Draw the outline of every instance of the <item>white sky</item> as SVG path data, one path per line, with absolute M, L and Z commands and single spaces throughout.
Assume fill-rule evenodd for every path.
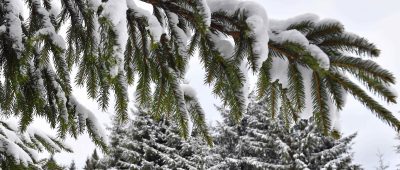
M 284 19 L 305 13 L 314 13 L 318 15 L 322 18 L 331 18 L 339 20 L 344 24 L 347 31 L 353 32 L 366 38 L 375 43 L 382 51 L 382 55 L 377 61 L 384 67 L 392 71 L 398 79 L 400 76 L 400 59 L 396 57 L 400 56 L 400 34 L 397 33 L 400 28 L 400 1 L 398 0 L 330 0 L 254 0 L 264 5 L 270 18 L 277 19 Z M 400 144 L 400 141 L 395 141 L 395 131 L 376 117 L 369 111 L 351 97 L 349 97 L 348 102 L 345 108 L 340 114 L 341 129 L 346 135 L 357 132 L 358 134 L 353 149 L 355 152 L 355 162 L 360 163 L 366 169 L 375 169 L 378 161 L 376 154 L 378 150 L 384 154 L 384 158 L 386 163 L 390 164 L 390 169 L 394 169 L 396 164 L 400 164 L 400 154 L 394 154 L 394 145 Z M 207 86 L 203 85 L 204 72 L 197 61 L 192 59 L 187 77 L 196 90 L 201 103 L 207 113 L 206 117 L 208 121 L 214 121 L 220 119 L 220 117 L 212 105 L 219 102 L 211 93 L 211 89 Z M 55 156 L 58 161 L 68 165 L 73 158 L 79 167 L 83 168 L 84 163 L 88 155 L 92 153 L 94 147 L 87 135 L 83 135 L 76 140 L 72 139 L 67 139 L 67 143 L 73 147 L 75 153 L 62 153 Z M 83 89 L 74 89 L 74 94 L 81 96 L 80 100 L 91 110 L 95 113 L 103 123 L 109 122 L 112 109 L 106 113 L 99 111 L 96 102 L 89 100 L 85 97 L 86 91 Z M 400 105 L 388 105 L 389 109 L 399 115 Z M 43 129 L 48 129 L 48 127 L 43 127 L 43 124 L 36 123 L 34 125 Z M 399 83 L 395 89 L 400 89 Z M 128 96 L 133 97 L 132 92 Z

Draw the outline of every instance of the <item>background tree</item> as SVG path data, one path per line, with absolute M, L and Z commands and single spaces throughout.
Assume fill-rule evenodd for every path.
M 377 165 L 376 170 L 385 170 L 389 168 L 389 165 L 388 164 L 384 162 L 384 158 L 383 158 L 384 156 L 379 150 L 376 155 L 378 158 L 378 167 Z
M 68 169 L 71 170 L 76 170 L 76 165 L 74 160 L 73 159 Z
M 288 125 L 285 121 L 285 115 L 281 114 L 275 119 L 269 118 L 264 101 L 259 102 L 255 100 L 254 94 L 250 101 L 249 107 L 242 120 L 239 124 L 235 124 L 226 113 L 226 111 L 222 110 L 224 117 L 224 122 L 220 124 L 217 129 L 217 135 L 215 138 L 215 144 L 214 153 L 218 154 L 216 163 L 210 169 L 226 169 L 238 167 L 241 169 L 335 169 L 360 169 L 360 167 L 352 163 L 351 142 L 355 135 L 353 135 L 337 140 L 329 136 L 324 136 L 321 130 L 317 126 L 313 119 L 307 120 L 300 120 L 294 125 Z
M 93 154 L 86 160 L 85 165 L 83 169 L 88 170 L 94 170 L 103 169 L 107 169 L 104 164 L 100 161 L 99 154 L 98 156 L 97 151 L 96 148 L 93 152 Z
M 111 131 L 111 144 L 109 153 L 105 157 L 103 161 L 107 166 L 107 168 L 126 169 L 194 169 L 199 169 L 203 168 L 205 153 L 202 152 L 207 148 L 206 142 L 200 143 L 201 139 L 193 137 L 188 141 L 183 140 L 179 135 L 179 130 L 176 122 L 164 119 L 158 120 L 154 119 L 146 110 L 140 109 L 134 112 L 135 119 L 127 124 L 121 124 L 115 121 Z
M 44 161 L 44 165 L 42 167 L 43 170 L 63 170 L 67 168 L 63 166 L 58 164 L 54 159 L 54 155 L 51 155 L 50 158 L 49 158 L 45 160 Z

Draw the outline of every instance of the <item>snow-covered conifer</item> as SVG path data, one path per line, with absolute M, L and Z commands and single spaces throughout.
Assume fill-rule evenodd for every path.
M 98 154 L 96 149 L 95 149 L 92 154 L 91 157 L 87 158 L 86 163 L 85 161 L 85 165 L 83 169 L 86 170 L 96 170 L 105 169 L 103 170 L 107 169 L 105 165 L 100 160 L 100 158 Z
M 352 140 L 356 134 L 337 140 L 329 136 L 325 136 L 312 119 L 308 120 L 301 119 L 294 124 L 287 124 L 283 114 L 279 114 L 275 119 L 270 118 L 264 102 L 256 101 L 254 95 L 251 95 L 248 109 L 239 124 L 235 124 L 226 114 L 225 109 L 220 109 L 224 115 L 224 120 L 217 128 L 217 135 L 215 138 L 215 146 L 214 153 L 219 155 L 217 163 L 210 168 L 213 169 L 285 169 L 358 169 L 360 168 L 352 163 L 352 155 L 350 151 Z
M 181 138 L 179 134 L 179 128 L 176 122 L 163 118 L 158 120 L 151 116 L 147 110 L 140 109 L 134 112 L 135 118 L 126 124 L 121 124 L 115 121 L 111 130 L 111 142 L 109 152 L 102 161 L 106 163 L 107 168 L 126 169 L 201 169 L 204 167 L 205 157 L 207 156 L 203 150 L 207 150 L 207 144 L 200 138 L 195 136 L 191 137 L 186 141 Z
M 74 160 L 73 160 L 68 168 L 68 170 L 76 170 L 76 164 Z
M 43 160 L 44 166 L 43 164 L 41 168 L 44 170 L 65 170 L 66 168 L 64 166 L 60 165 L 55 161 L 54 156 L 55 155 L 51 155 L 50 158 Z

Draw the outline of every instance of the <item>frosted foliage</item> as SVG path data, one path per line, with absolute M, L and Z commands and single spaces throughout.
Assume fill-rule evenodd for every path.
M 125 0 L 121 0 L 123 1 L 107 1 L 103 6 L 104 10 L 102 13 L 102 15 L 108 18 L 112 23 L 114 27 L 113 28 L 114 30 L 117 35 L 117 46 L 114 47 L 114 53 L 116 57 L 116 64 L 111 67 L 110 70 L 110 74 L 112 77 L 116 77 L 120 72 L 123 72 L 124 68 L 123 64 L 124 58 L 124 50 L 128 38 L 127 29 L 126 12 L 128 8 Z
M 200 0 L 202 6 L 201 7 L 202 13 L 205 20 L 204 22 L 205 22 L 207 26 L 210 26 L 211 22 L 211 12 L 209 7 L 207 3 L 207 0 Z
M 335 24 L 341 25 L 341 27 L 343 27 L 342 23 L 337 20 L 333 19 L 322 19 L 318 21 L 318 23 L 317 21 L 315 25 L 318 26 L 326 25 Z
M 313 120 L 301 120 L 292 125 L 287 126 L 284 120 L 284 116 L 280 115 L 275 119 L 270 119 L 265 110 L 265 104 L 261 101 L 256 101 L 254 97 L 250 96 L 248 108 L 243 118 L 239 124 L 235 124 L 230 120 L 228 116 L 223 116 L 225 120 L 216 127 L 217 134 L 215 138 L 216 146 L 212 151 L 215 161 L 210 169 L 227 169 L 237 167 L 246 167 L 249 169 L 325 169 L 358 169 L 359 167 L 351 162 L 352 158 L 351 150 L 351 142 L 355 135 L 353 135 L 336 140 L 328 136 L 324 136 L 318 129 Z M 225 115 L 225 111 L 221 110 L 222 114 Z
M 172 29 L 171 31 L 175 33 L 178 43 L 179 55 L 186 56 L 187 56 L 187 53 L 186 46 L 188 42 L 189 38 L 185 31 L 181 29 L 178 25 L 179 21 L 178 19 L 179 19 L 177 15 L 173 13 L 167 13 L 168 19 L 169 17 L 170 26 Z
M 313 57 L 318 61 L 320 65 L 319 66 L 324 69 L 327 70 L 329 69 L 330 63 L 329 57 L 317 46 L 313 44 L 310 44 L 307 48 Z
M 42 7 L 40 1 L 38 0 L 33 0 L 32 2 L 36 8 L 37 11 L 41 17 L 42 21 L 42 28 L 37 31 L 36 34 L 37 35 L 42 35 L 49 36 L 53 44 L 64 50 L 65 48 L 66 50 L 66 45 L 64 40 L 62 36 L 57 33 L 50 19 L 49 13 L 46 9 Z
M 101 0 L 88 0 L 88 4 L 90 8 L 95 9 L 97 9 L 101 4 Z
M 303 14 L 295 17 L 284 20 L 278 20 L 270 19 L 270 28 L 271 30 L 282 31 L 286 30 L 288 27 L 294 24 L 297 24 L 304 21 L 316 22 L 320 19 L 319 18 L 317 15 L 309 13 L 305 14 Z
M 269 26 L 269 22 L 267 14 L 264 8 L 259 4 L 255 2 L 251 1 L 244 1 L 232 0 L 228 1 L 212 0 L 208 0 L 207 2 L 211 12 L 224 11 L 228 13 L 232 13 L 238 10 L 245 11 L 247 17 L 246 22 L 249 26 L 251 30 L 250 34 L 255 38 L 255 42 L 253 44 L 253 52 L 259 56 L 256 62 L 256 68 L 260 68 L 263 62 L 267 59 L 268 55 L 268 48 L 264 48 L 268 46 L 269 38 L 268 30 Z
M 328 70 L 330 65 L 330 61 L 328 56 L 317 46 L 313 44 L 310 44 L 310 43 L 306 37 L 300 32 L 296 30 L 286 30 L 288 31 L 283 31 L 275 35 L 271 35 L 271 39 L 279 43 L 290 42 L 297 43 L 301 45 L 306 48 L 306 49 L 319 63 L 320 67 L 326 70 Z
M 396 91 L 396 88 L 394 86 L 386 85 L 387 88 L 390 92 L 392 94 L 396 97 L 398 97 L 399 96 L 398 91 L 397 89 Z
M 196 98 L 197 100 L 197 94 L 194 88 L 187 84 L 182 84 L 181 87 L 184 93 L 184 95 L 187 95 L 193 98 Z
M 219 35 L 217 35 L 210 33 L 210 36 L 214 43 L 218 51 L 225 59 L 229 60 L 232 58 L 234 50 L 234 45 L 226 36 L 218 34 Z
M 13 160 L 12 161 L 17 164 L 22 164 L 23 166 L 34 165 L 40 160 L 39 155 L 40 151 L 38 150 L 43 150 L 45 148 L 52 152 L 59 152 L 63 150 L 71 151 L 71 148 L 62 142 L 55 139 L 55 137 L 50 136 L 39 130 L 34 128 L 30 127 L 24 132 L 20 132 L 20 131 L 17 127 L 18 125 L 14 122 L 6 122 L 0 121 L 0 157 L 9 161 Z
M 111 130 L 112 131 L 111 140 L 111 149 L 110 154 L 105 157 L 102 161 L 106 164 L 107 168 L 126 169 L 124 168 L 151 169 L 197 169 L 201 167 L 201 161 L 205 155 L 196 155 L 202 153 L 206 147 L 200 140 L 193 136 L 185 142 L 179 135 L 179 131 L 176 124 L 172 122 L 162 121 L 156 121 L 140 109 L 135 114 L 135 119 L 127 124 L 123 125 L 115 122 Z
M 86 123 L 86 125 L 89 121 L 90 127 L 86 127 L 88 128 L 93 132 L 96 137 L 105 141 L 106 144 L 107 142 L 107 137 L 105 131 L 102 127 L 94 114 L 89 110 L 77 101 L 75 97 L 73 96 L 72 95 L 69 101 L 71 105 L 75 105 L 76 113 L 77 111 L 79 119 L 82 123 Z
M 164 33 L 164 30 L 159 22 L 156 17 L 146 10 L 137 5 L 136 4 L 134 0 L 126 0 L 127 2 L 128 8 L 129 8 L 135 11 L 136 18 L 137 17 L 144 17 L 148 20 L 149 26 L 149 31 L 152 37 L 155 41 L 159 41 L 162 33 Z
M 20 15 L 22 15 L 22 7 L 20 4 L 19 0 L 5 0 L 6 7 L 5 5 L 6 14 L 5 16 L 7 24 L 6 23 L 6 28 L 8 32 L 8 35 L 12 41 L 12 48 L 16 50 L 18 52 L 17 54 L 19 58 L 20 56 L 20 52 L 24 50 L 24 46 L 22 43 L 23 36 L 21 24 L 22 24 L 20 19 L 19 18 Z

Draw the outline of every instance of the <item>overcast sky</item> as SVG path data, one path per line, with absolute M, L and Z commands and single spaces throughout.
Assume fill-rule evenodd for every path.
M 313 13 L 317 14 L 322 18 L 332 18 L 341 21 L 345 26 L 346 30 L 367 38 L 372 42 L 376 43 L 378 47 L 382 50 L 381 57 L 377 61 L 384 67 L 390 70 L 395 74 L 396 78 L 400 78 L 400 50 L 400 35 L 397 30 L 400 30 L 400 0 L 335 0 L 254 0 L 264 5 L 268 14 L 269 18 L 278 19 L 284 19 L 306 13 Z M 394 166 L 400 163 L 400 154 L 394 153 L 394 145 L 400 144 L 400 141 L 394 140 L 395 136 L 395 131 L 376 117 L 369 111 L 351 97 L 349 95 L 345 109 L 340 114 L 341 131 L 346 135 L 358 132 L 353 149 L 355 153 L 355 161 L 367 169 L 375 169 L 378 161 L 376 154 L 379 151 L 384 154 L 384 158 L 386 163 L 390 164 L 392 170 Z M 214 121 L 220 119 L 220 117 L 212 105 L 220 101 L 214 98 L 209 87 L 202 85 L 204 73 L 196 60 L 191 60 L 191 64 L 187 77 L 198 92 L 201 103 L 207 113 L 207 121 Z M 68 139 L 67 141 L 74 149 L 74 153 L 70 154 L 65 153 L 56 155 L 56 159 L 67 164 L 73 158 L 79 167 L 83 166 L 87 156 L 93 151 L 94 146 L 85 134 L 76 140 Z M 91 109 L 106 125 L 110 117 L 112 109 L 107 113 L 99 112 L 97 104 L 93 101 L 89 100 L 82 94 L 86 94 L 85 89 L 75 89 L 74 94 L 82 97 L 78 99 Z M 398 104 L 387 107 L 398 116 L 400 108 Z M 395 89 L 400 89 L 399 83 Z M 43 128 L 43 123 L 39 126 Z M 132 97 L 133 93 L 128 94 Z

